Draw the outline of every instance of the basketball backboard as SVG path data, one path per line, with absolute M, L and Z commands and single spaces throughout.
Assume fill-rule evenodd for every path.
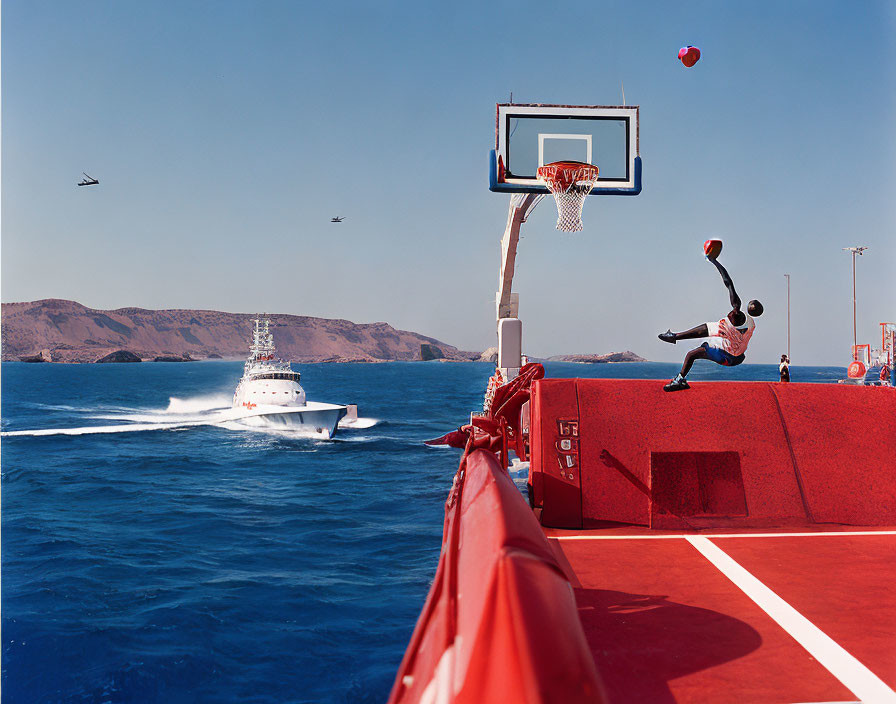
M 576 161 L 599 166 L 599 178 L 589 195 L 638 195 L 641 190 L 641 163 L 639 152 L 638 106 L 580 106 L 533 104 L 498 104 L 496 122 L 496 149 L 491 153 L 490 170 L 490 191 L 513 193 L 548 193 L 547 188 L 537 180 L 537 167 L 559 161 Z

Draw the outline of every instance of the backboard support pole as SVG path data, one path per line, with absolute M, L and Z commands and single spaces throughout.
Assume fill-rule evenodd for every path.
M 518 318 L 519 306 L 518 296 L 512 293 L 512 287 L 520 228 L 540 201 L 544 198 L 544 194 L 514 194 L 510 199 L 507 222 L 501 242 L 501 262 L 496 299 L 496 317 L 499 328 L 502 319 Z M 505 337 L 498 335 L 498 356 L 500 367 L 507 380 L 514 378 L 518 373 L 522 363 L 515 352 L 510 356 Z
M 536 194 L 517 194 L 512 197 L 510 201 L 507 223 L 501 242 L 501 263 L 498 284 L 499 288 L 496 297 L 497 319 L 509 317 L 518 317 L 518 302 L 512 301 L 512 284 L 515 271 L 515 262 L 521 226 L 544 196 Z

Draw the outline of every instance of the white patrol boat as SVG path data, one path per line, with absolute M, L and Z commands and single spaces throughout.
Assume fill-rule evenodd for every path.
M 255 319 L 250 354 L 245 364 L 244 373 L 235 391 L 233 402 L 233 408 L 243 408 L 252 412 L 239 420 L 243 423 L 258 426 L 309 431 L 330 437 L 335 434 L 339 421 L 347 414 L 347 406 L 307 401 L 305 392 L 299 383 L 301 374 L 293 370 L 290 364 L 276 357 L 269 319 Z

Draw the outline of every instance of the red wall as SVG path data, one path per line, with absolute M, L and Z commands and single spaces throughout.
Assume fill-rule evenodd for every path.
M 659 380 L 543 380 L 535 382 L 531 404 L 532 422 L 530 479 L 537 511 L 543 524 L 558 527 L 586 527 L 600 521 L 614 521 L 665 527 L 691 527 L 719 523 L 750 525 L 831 522 L 859 525 L 878 525 L 896 522 L 896 390 L 890 388 L 756 382 L 702 382 L 683 392 L 665 393 Z M 561 446 L 564 436 L 559 420 L 577 423 L 575 452 Z

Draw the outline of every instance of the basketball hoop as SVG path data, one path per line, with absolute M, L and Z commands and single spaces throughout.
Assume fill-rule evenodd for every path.
M 542 182 L 553 195 L 558 211 L 557 229 L 566 232 L 576 232 L 584 229 L 581 217 L 584 201 L 594 186 L 598 178 L 599 170 L 597 166 L 577 161 L 560 161 L 538 167 L 537 172 L 538 180 Z

